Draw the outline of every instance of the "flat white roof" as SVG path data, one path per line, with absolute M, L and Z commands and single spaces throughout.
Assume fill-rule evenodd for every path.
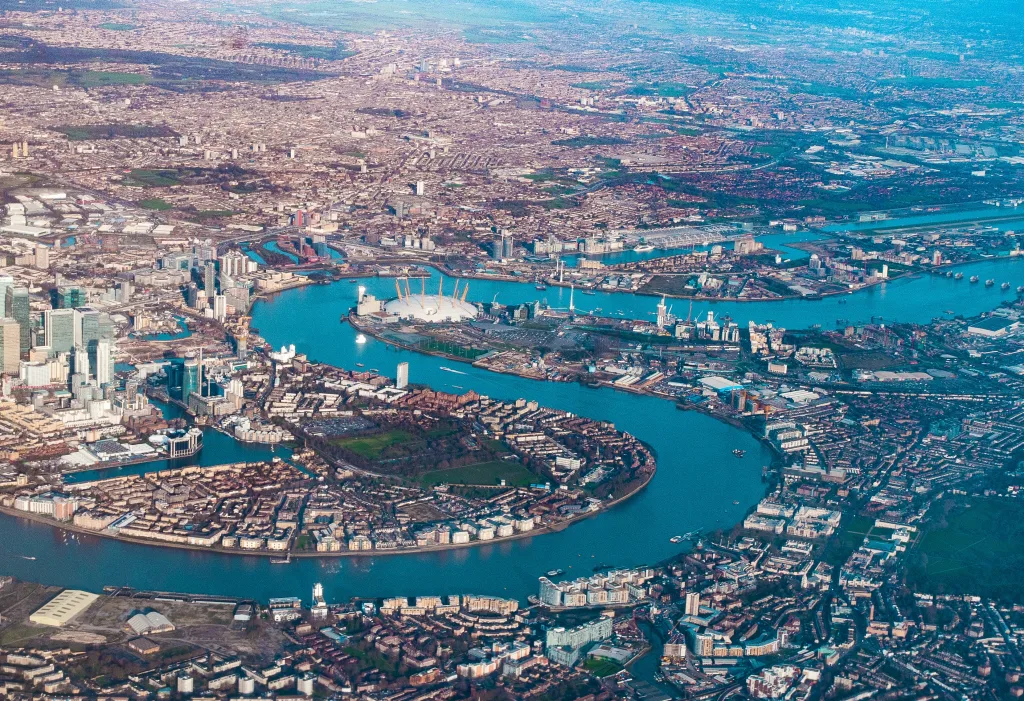
M 64 625 L 77 615 L 86 610 L 99 596 L 89 592 L 68 589 L 63 591 L 31 615 L 28 619 L 33 623 L 50 626 L 59 627 Z
M 49 233 L 50 230 L 46 228 L 24 225 L 11 224 L 0 228 L 1 232 L 17 235 L 21 235 L 37 237 Z

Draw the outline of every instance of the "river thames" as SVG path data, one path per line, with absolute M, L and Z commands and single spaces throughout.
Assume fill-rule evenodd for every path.
M 70 534 L 51 526 L 5 516 L 0 519 L 0 572 L 44 583 L 98 590 L 106 585 L 265 598 L 287 595 L 306 595 L 314 582 L 322 582 L 331 601 L 357 596 L 477 593 L 523 598 L 536 591 L 537 578 L 549 569 L 562 568 L 570 575 L 588 575 L 599 565 L 629 566 L 654 563 L 682 550 L 668 539 L 691 530 L 733 525 L 762 496 L 761 467 L 771 461 L 770 451 L 745 432 L 696 412 L 679 411 L 671 401 L 573 384 L 550 383 L 497 374 L 439 358 L 391 348 L 373 339 L 357 345 L 354 330 L 339 319 L 354 302 L 357 285 L 344 281 L 292 290 L 255 305 L 253 324 L 272 345 L 293 344 L 312 359 L 353 369 L 357 362 L 391 376 L 398 361 L 410 362 L 410 381 L 454 393 L 470 389 L 500 399 L 530 398 L 548 406 L 608 421 L 649 443 L 658 454 L 658 472 L 646 489 L 616 507 L 557 532 L 499 544 L 433 553 L 293 560 L 292 564 L 271 564 L 267 558 L 186 551 Z M 1014 293 L 935 276 L 923 276 L 895 281 L 840 298 L 754 303 L 719 303 L 694 306 L 729 314 L 742 325 L 750 318 L 795 329 L 840 318 L 855 322 L 879 317 L 922 322 L 950 311 L 970 315 L 994 307 Z M 268 449 L 241 444 L 208 430 L 205 447 L 197 459 L 202 464 L 269 457 Z M 469 299 L 510 303 L 535 299 L 538 293 L 528 284 L 471 281 Z M 589 302 L 644 319 L 656 301 L 650 297 L 602 293 L 577 298 L 578 308 Z M 963 272 L 1024 285 L 1024 264 L 1000 259 L 963 266 Z M 372 278 L 358 281 L 376 295 L 387 296 L 394 286 L 393 280 Z M 547 290 L 548 302 L 568 301 L 569 290 Z M 747 451 L 741 459 L 731 454 L 734 447 Z

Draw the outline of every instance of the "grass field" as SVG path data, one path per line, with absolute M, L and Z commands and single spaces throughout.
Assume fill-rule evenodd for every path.
M 584 660 L 583 667 L 589 671 L 595 676 L 599 678 L 610 676 L 623 669 L 621 665 L 611 660 L 600 658 L 591 657 Z
M 175 170 L 133 169 L 125 180 L 125 184 L 144 187 L 167 187 L 177 185 L 181 182 L 179 173 Z
M 171 204 L 160 198 L 154 198 L 141 200 L 138 203 L 141 208 L 159 211 L 164 211 L 174 208 Z
M 415 439 L 413 435 L 406 431 L 395 429 L 375 435 L 363 437 L 341 439 L 333 442 L 369 460 L 378 460 L 386 448 Z
M 933 507 L 932 523 L 912 553 L 907 578 L 909 586 L 920 591 L 943 594 L 969 593 L 997 599 L 1018 601 L 1024 597 L 1024 580 L 1019 576 L 1024 567 L 1024 503 L 1014 500 L 976 498 L 960 501 L 946 500 Z
M 91 140 L 121 138 L 138 139 L 175 136 L 175 132 L 165 127 L 154 127 L 142 125 L 122 124 L 97 124 L 93 125 L 59 126 L 54 129 L 66 135 L 71 140 Z
M 538 476 L 534 474 L 521 464 L 513 461 L 492 461 L 488 462 L 426 473 L 421 478 L 421 482 L 426 488 L 441 484 L 480 485 L 497 485 L 502 478 L 508 486 L 526 486 L 539 480 Z

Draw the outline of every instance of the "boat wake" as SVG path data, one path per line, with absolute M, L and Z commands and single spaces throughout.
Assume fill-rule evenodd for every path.
M 440 369 L 447 372 L 456 374 L 461 375 L 467 375 L 467 373 L 444 366 L 440 366 Z

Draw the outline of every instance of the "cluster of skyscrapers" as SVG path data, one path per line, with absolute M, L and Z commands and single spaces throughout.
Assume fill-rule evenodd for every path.
M 114 368 L 114 326 L 109 314 L 88 308 L 84 291 L 77 287 L 59 287 L 56 292 L 57 308 L 47 310 L 43 313 L 41 329 L 34 327 L 31 316 L 28 288 L 14 284 L 13 277 L 0 275 L 0 297 L 3 301 L 4 314 L 0 321 L 0 373 L 7 375 L 17 375 L 31 387 L 67 381 L 69 375 L 81 383 L 95 382 L 98 387 L 112 382 Z
M 236 279 L 242 275 L 256 271 L 257 264 L 238 250 L 232 250 L 217 258 L 204 246 L 196 244 L 193 248 L 193 254 L 181 254 L 163 259 L 164 268 L 178 268 L 187 267 L 194 271 L 194 280 L 186 287 L 186 302 L 193 309 L 204 312 L 221 323 L 226 319 L 229 306 L 237 310 L 246 310 L 250 304 L 250 282 Z

